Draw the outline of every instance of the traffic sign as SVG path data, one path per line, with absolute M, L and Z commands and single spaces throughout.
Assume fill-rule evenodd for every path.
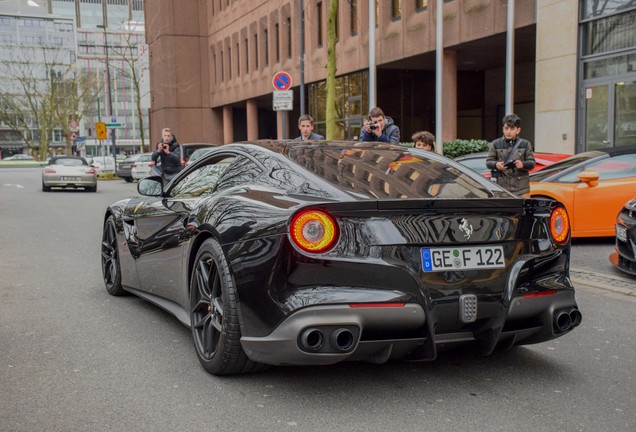
M 105 123 L 106 127 L 107 128 L 111 129 L 118 128 L 122 128 L 126 126 L 126 124 L 124 123 Z
M 96 134 L 98 139 L 102 140 L 107 138 L 107 132 L 106 123 L 102 122 L 97 122 L 96 125 Z
M 276 73 L 273 78 L 272 83 L 275 90 L 280 91 L 285 91 L 290 89 L 292 85 L 292 79 L 290 74 L 286 72 L 282 71 Z
M 284 91 L 273 91 L 273 111 L 289 111 L 293 110 L 293 90 L 288 90 Z

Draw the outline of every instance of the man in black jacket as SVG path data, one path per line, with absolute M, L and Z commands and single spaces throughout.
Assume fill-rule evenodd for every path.
M 181 155 L 180 147 L 175 137 L 169 128 L 164 128 L 162 131 L 162 141 L 157 143 L 155 151 L 151 154 L 151 159 L 156 162 L 156 166 L 160 168 L 162 178 L 164 185 L 168 183 L 182 168 Z
M 529 196 L 530 189 L 529 184 L 529 171 L 533 169 L 535 165 L 534 153 L 532 144 L 528 141 L 519 137 L 521 131 L 520 118 L 515 114 L 508 114 L 503 119 L 503 136 L 490 143 L 489 152 L 486 161 L 486 165 L 492 172 L 492 179 L 512 193 L 524 196 Z

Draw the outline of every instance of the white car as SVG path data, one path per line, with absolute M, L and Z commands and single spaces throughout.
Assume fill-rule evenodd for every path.
M 138 180 L 149 176 L 151 168 L 156 164 L 151 159 L 152 153 L 142 153 L 138 158 L 133 164 L 131 170 L 131 174 L 133 179 Z
M 109 172 L 114 174 L 116 166 L 115 160 L 112 156 L 95 156 L 90 163 L 95 169 L 97 174 L 107 173 Z

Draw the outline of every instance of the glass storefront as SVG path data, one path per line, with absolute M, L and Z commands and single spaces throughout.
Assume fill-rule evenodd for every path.
M 360 131 L 363 119 L 367 115 L 368 71 L 362 71 L 336 78 L 337 116 L 336 120 L 337 128 L 335 139 L 356 139 Z M 326 81 L 321 81 L 308 85 L 308 93 L 309 113 L 314 119 L 314 128 L 317 133 L 325 136 L 326 128 Z
M 583 139 L 577 149 L 579 151 L 636 144 L 636 6 L 620 2 L 596 2 L 587 0 L 582 2 L 581 21 L 581 63 L 582 101 L 580 105 L 582 109 L 579 115 L 579 136 Z

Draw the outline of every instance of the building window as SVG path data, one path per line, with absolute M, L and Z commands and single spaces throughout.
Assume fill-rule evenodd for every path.
M 269 53 L 268 46 L 269 42 L 268 37 L 268 30 L 266 27 L 264 30 L 264 49 L 265 53 L 264 61 L 264 65 L 267 66 L 269 65 Z
M 220 55 L 221 60 L 220 64 L 221 68 L 221 82 L 224 82 L 224 53 L 222 49 Z
M 415 7 L 418 12 L 423 10 L 427 8 L 427 6 L 428 0 L 416 0 L 415 3 Z
M 240 76 L 241 71 L 240 62 L 240 57 L 241 59 L 240 53 L 239 44 L 237 41 L 236 46 L 236 58 L 237 62 L 236 63 L 237 77 Z
M 286 20 L 287 24 L 287 56 L 290 60 L 292 57 L 292 30 L 291 19 L 289 16 Z
M 322 47 L 323 43 L 323 30 L 322 9 L 322 1 L 318 2 L 316 6 L 317 20 L 317 45 L 318 47 Z
M 353 35 L 357 35 L 358 31 L 358 13 L 357 0 L 350 0 L 350 34 Z
M 364 71 L 342 76 L 336 78 L 337 109 L 338 117 L 336 121 L 338 129 L 335 134 L 336 139 L 356 139 L 359 134 L 362 122 L 366 115 L 366 108 L 368 104 L 368 72 Z M 309 114 L 314 117 L 316 132 L 324 134 L 326 127 L 326 89 L 325 91 L 326 81 L 325 80 L 309 84 L 308 89 L 308 102 Z
M 391 15 L 394 20 L 397 20 L 401 18 L 402 13 L 402 9 L 401 0 L 392 0 L 391 3 Z
M 583 55 L 590 55 L 632 48 L 636 46 L 636 10 L 630 12 L 599 19 L 583 24 Z
M 255 63 L 255 69 L 258 70 L 259 66 L 259 57 L 258 42 L 258 38 L 257 34 L 254 34 L 254 47 L 255 55 L 254 53 Z
M 216 85 L 217 83 L 217 62 L 216 55 L 213 51 L 212 55 L 213 63 L 214 82 Z
M 247 36 L 244 40 L 245 50 L 246 69 L 246 72 L 249 73 L 249 66 L 250 62 L 249 51 L 249 46 Z
M 277 22 L 275 25 L 275 55 L 276 63 L 280 63 L 280 38 L 279 34 L 280 34 L 279 24 Z
M 232 60 L 232 54 L 231 47 L 229 47 L 227 48 L 228 52 L 228 79 L 231 80 L 232 78 L 232 66 L 231 68 Z

